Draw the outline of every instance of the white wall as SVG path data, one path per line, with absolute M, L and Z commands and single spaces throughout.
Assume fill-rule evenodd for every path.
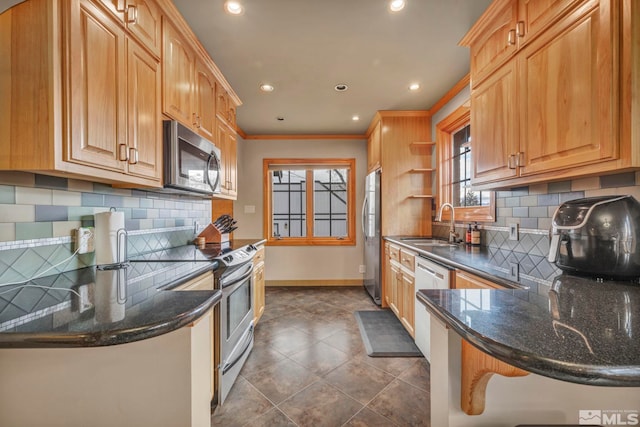
M 470 87 L 466 86 L 446 104 L 432 116 L 432 141 L 435 141 L 436 135 L 436 125 L 459 107 L 470 100 Z
M 294 280 L 361 280 L 363 275 L 358 272 L 359 265 L 363 264 L 363 245 L 361 232 L 360 209 L 363 200 L 364 180 L 366 173 L 366 140 L 246 140 L 238 139 L 238 198 L 234 205 L 234 217 L 238 222 L 238 229 L 234 234 L 234 238 L 248 238 L 265 237 L 263 229 L 263 158 L 356 158 L 356 228 L 357 244 L 353 246 L 306 246 L 266 247 L 265 277 L 267 281 Z M 255 206 L 255 213 L 245 213 L 245 206 Z

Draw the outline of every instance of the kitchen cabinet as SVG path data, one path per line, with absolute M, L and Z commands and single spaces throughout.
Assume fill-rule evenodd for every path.
M 576 177 L 588 174 L 612 172 L 640 166 L 638 154 L 632 147 L 630 134 L 621 136 L 619 114 L 621 96 L 616 84 L 620 79 L 621 68 L 617 48 L 621 35 L 619 30 L 631 31 L 620 25 L 619 3 L 612 0 L 566 0 L 548 1 L 513 0 L 494 2 L 461 43 L 471 49 L 471 128 L 474 157 L 472 184 L 480 188 L 494 188 Z
M 151 52 L 155 57 L 160 57 L 161 39 L 161 13 L 155 1 L 151 0 L 97 0 L 122 22 L 130 34 L 134 36 L 136 40 Z
M 368 173 L 380 168 L 381 144 L 381 121 L 377 121 L 367 141 L 367 169 Z
M 227 198 L 235 200 L 237 197 L 237 137 L 235 131 L 229 128 L 227 124 L 218 118 L 217 123 L 217 135 L 216 140 L 221 150 L 221 161 L 222 161 L 220 178 L 221 180 L 221 193 L 214 196 L 216 197 Z
M 0 143 L 5 154 L 0 162 L 1 169 L 35 171 L 39 173 L 65 176 L 123 185 L 159 187 L 161 171 L 160 77 L 158 61 L 129 36 L 122 24 L 97 3 L 86 0 L 74 0 L 62 3 L 37 1 L 20 4 L 2 14 L 2 21 L 16 30 L 0 37 L 0 51 L 10 60 L 9 73 L 3 73 L 1 86 L 6 87 L 9 100 L 0 106 L 9 126 L 3 128 Z
M 387 282 L 387 291 L 385 297 L 387 305 L 396 315 L 410 335 L 414 338 L 415 319 L 414 321 L 415 311 L 414 305 L 415 291 L 415 277 L 414 272 L 415 254 L 412 252 L 392 244 L 386 244 L 388 257 L 386 258 Z
M 470 273 L 463 271 L 457 270 L 455 277 L 455 289 L 504 289 L 506 288 L 495 283 Z
M 216 127 L 216 118 L 213 107 L 215 103 L 216 83 L 211 73 L 201 60 L 197 59 L 195 63 L 194 96 L 194 110 L 195 120 L 194 125 L 199 133 L 208 140 L 213 141 L 215 137 Z
M 264 312 L 265 308 L 265 278 L 264 274 L 265 262 L 265 249 L 264 245 L 259 245 L 253 260 L 254 267 L 253 274 L 253 294 L 254 316 L 254 325 L 257 324 Z
M 217 117 L 227 124 L 231 129 L 235 131 L 236 127 L 236 106 L 234 102 L 231 98 L 229 94 L 222 86 L 217 86 L 215 110 Z

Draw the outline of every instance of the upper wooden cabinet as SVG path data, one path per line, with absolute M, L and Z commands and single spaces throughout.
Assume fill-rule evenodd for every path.
M 161 44 L 161 13 L 155 1 L 149 0 L 97 0 L 103 5 L 121 21 L 135 38 L 153 54 L 158 57 L 160 56 Z
M 222 120 L 230 127 L 234 130 L 236 129 L 236 106 L 234 102 L 230 97 L 227 91 L 223 88 L 220 85 L 217 89 L 216 108 L 216 113 L 218 117 Z
M 203 64 L 201 60 L 196 60 L 195 67 L 194 92 L 194 113 L 196 118 L 195 125 L 199 133 L 209 140 L 214 140 L 216 129 L 216 118 L 214 109 L 216 92 L 216 83 L 209 69 Z
M 639 37 L 632 32 L 632 22 L 638 15 L 622 13 L 624 8 L 630 9 L 638 7 L 630 1 L 602 0 L 510 0 L 500 0 L 493 3 L 461 43 L 470 46 L 472 58 L 471 128 L 474 159 L 472 184 L 480 188 L 499 188 L 636 168 L 640 166 L 640 153 L 632 141 L 632 134 L 625 126 L 638 106 L 626 96 L 635 83 L 631 69 L 638 65 L 624 59 L 633 56 L 631 39 Z M 487 34 L 498 28 L 508 28 L 506 16 L 516 13 L 515 27 L 509 30 L 516 36 L 513 53 L 501 56 L 493 45 L 495 40 Z
M 217 123 L 217 132 L 216 140 L 221 150 L 221 155 L 222 165 L 220 177 L 221 181 L 221 193 L 215 195 L 215 197 L 233 199 L 237 199 L 237 139 L 235 130 L 231 129 L 225 122 L 218 118 Z
M 43 0 L 34 0 L 17 5 L 0 16 L 3 22 L 16 30 L 0 37 L 0 50 L 10 65 L 0 78 L 0 86 L 7 87 L 8 96 L 0 105 L 0 113 L 9 125 L 0 127 L 3 158 L 0 164 L 1 169 L 34 171 L 45 174 L 70 176 L 95 181 L 127 185 L 159 187 L 161 171 L 160 79 L 158 61 L 129 36 L 124 26 L 97 3 L 89 0 L 74 0 L 60 3 Z
M 369 136 L 367 146 L 367 171 L 371 172 L 379 168 L 380 168 L 381 142 L 381 121 L 378 121 Z
M 382 169 L 381 180 L 381 192 L 384 196 L 381 205 L 381 232 L 383 236 L 399 235 L 414 236 L 431 236 L 431 211 L 433 194 L 432 189 L 433 178 L 432 169 L 433 144 L 429 142 L 431 138 L 431 117 L 428 111 L 378 111 L 369 127 L 370 149 L 379 144 L 379 165 Z M 379 132 L 379 142 L 370 143 L 377 137 L 372 134 Z

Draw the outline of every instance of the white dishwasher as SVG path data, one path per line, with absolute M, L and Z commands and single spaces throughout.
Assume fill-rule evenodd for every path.
M 451 270 L 439 264 L 418 256 L 415 259 L 415 287 L 416 291 L 423 289 L 449 289 L 450 285 L 450 278 Z M 424 304 L 415 297 L 414 299 L 415 307 L 415 343 L 428 361 L 430 361 L 430 315 Z

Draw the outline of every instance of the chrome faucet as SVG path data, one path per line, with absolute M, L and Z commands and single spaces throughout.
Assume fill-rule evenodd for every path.
M 444 208 L 448 206 L 451 210 L 450 228 L 449 235 L 449 243 L 457 243 L 457 239 L 459 238 L 459 234 L 455 230 L 455 210 L 454 206 L 450 203 L 443 203 L 440 208 L 437 215 L 436 220 L 438 222 L 442 220 L 442 213 Z

